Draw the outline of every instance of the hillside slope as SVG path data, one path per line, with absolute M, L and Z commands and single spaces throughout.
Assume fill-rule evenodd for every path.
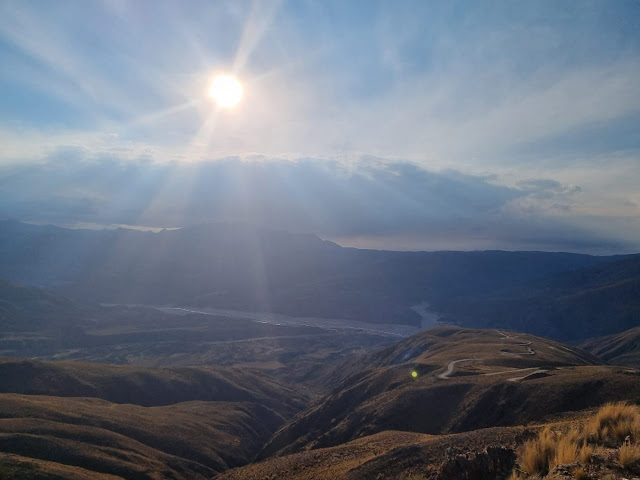
M 640 324 L 640 255 L 631 255 L 608 262 L 550 276 L 530 282 L 525 286 L 518 286 L 484 295 L 480 294 L 451 301 L 437 301 L 434 307 L 443 313 L 444 317 L 464 326 L 507 328 L 565 340 L 576 340 L 620 332 Z
M 463 432 L 487 427 L 517 425 L 540 421 L 552 414 L 581 410 L 612 400 L 632 398 L 640 394 L 640 384 L 637 373 L 614 367 L 599 365 L 599 360 L 587 353 L 553 341 L 529 335 L 490 330 L 477 330 L 453 328 L 439 328 L 422 332 L 391 346 L 342 364 L 336 369 L 341 379 L 330 393 L 314 402 L 278 431 L 261 453 L 260 458 L 297 452 L 307 449 L 334 446 L 364 436 L 387 430 L 397 430 L 433 434 Z
M 277 426 L 282 422 L 282 418 L 267 408 L 252 403 L 188 402 L 162 407 L 145 407 L 115 404 L 100 399 L 80 398 L 66 398 L 35 395 L 0 394 L 0 451 L 39 461 L 53 462 L 60 465 L 78 467 L 99 474 L 110 474 L 129 480 L 148 480 L 161 478 L 184 479 L 207 479 L 217 472 L 247 463 Z
M 304 406 L 306 397 L 294 389 L 283 385 L 265 375 L 259 375 L 246 370 L 221 367 L 150 368 L 78 362 L 44 362 L 32 360 L 4 358 L 0 357 L 0 393 L 15 393 L 31 395 L 44 395 L 66 397 L 94 397 L 117 403 L 145 406 L 159 406 L 194 400 L 256 403 L 275 410 L 286 416 L 293 414 Z
M 636 368 L 640 368 L 640 327 L 636 327 L 618 334 L 595 338 L 582 342 L 580 346 L 587 351 L 597 356 L 610 364 L 628 366 Z
M 503 455 L 504 468 L 509 474 L 516 456 L 508 450 L 513 448 L 525 438 L 532 435 L 532 430 L 521 427 L 502 427 L 458 434 L 439 436 L 393 431 L 387 431 L 360 438 L 338 446 L 323 448 L 277 457 L 224 472 L 213 479 L 218 480 L 269 480 L 277 478 L 292 480 L 311 480 L 334 479 L 338 480 L 401 479 L 442 479 L 438 474 L 443 463 L 449 458 L 450 452 L 468 452 L 481 451 L 488 448 L 498 448 L 498 453 Z M 476 478 L 505 478 L 487 471 L 488 476 Z M 500 463 L 493 458 L 489 465 L 494 466 Z M 458 476 L 446 480 L 458 480 L 464 477 Z
M 268 377 L 238 369 L 218 367 L 150 368 L 71 362 L 45 362 L 30 360 L 0 358 L 0 453 L 0 479 L 5 471 L 15 471 L 27 478 L 91 478 L 91 473 L 125 479 L 172 479 L 176 480 L 207 479 L 217 472 L 248 463 L 277 429 L 307 402 L 304 396 Z

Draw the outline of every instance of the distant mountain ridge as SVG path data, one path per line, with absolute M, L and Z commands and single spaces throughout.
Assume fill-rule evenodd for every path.
M 566 340 L 576 340 L 605 335 L 609 333 L 622 331 L 640 325 L 640 254 L 614 258 L 610 261 L 571 271 L 561 273 L 531 282 L 526 288 L 516 287 L 487 295 L 467 298 L 456 302 L 442 302 L 436 306 L 441 310 L 463 324 L 470 322 L 479 327 L 501 326 Z
M 511 328 L 565 339 L 579 331 L 582 338 L 624 330 L 638 322 L 634 312 L 639 303 L 626 292 L 636 292 L 634 256 L 600 257 L 567 253 L 485 251 L 477 252 L 399 252 L 345 248 L 312 235 L 294 234 L 237 224 L 203 225 L 155 233 L 130 230 L 75 230 L 5 221 L 0 223 L 0 275 L 13 281 L 52 289 L 81 302 L 207 306 L 239 310 L 283 313 L 288 315 L 352 319 L 373 323 L 396 323 L 420 326 L 422 317 L 411 307 L 425 303 L 451 323 L 467 326 Z M 580 311 L 583 302 L 578 296 L 585 293 L 596 299 L 603 313 L 589 318 L 589 325 L 579 330 L 572 325 L 557 327 L 557 311 Z M 618 291 L 630 300 L 623 307 L 631 316 L 611 310 L 612 298 Z M 602 285 L 602 280 L 618 275 L 623 283 Z M 558 304 L 556 311 L 530 307 L 532 302 L 536 305 Z M 563 314 L 575 324 L 579 314 Z M 582 290 L 571 287 L 571 281 L 586 286 Z M 589 283 L 583 276 L 594 279 Z

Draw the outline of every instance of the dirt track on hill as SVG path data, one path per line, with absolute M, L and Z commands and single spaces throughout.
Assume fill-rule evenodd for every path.
M 547 370 L 540 367 L 530 367 L 526 368 L 506 370 L 497 372 L 493 372 L 481 374 L 476 374 L 483 376 L 491 376 L 515 373 L 516 372 L 520 372 L 531 371 L 531 372 L 523 376 L 509 378 L 508 381 L 515 382 L 523 380 L 539 374 L 545 373 Z M 437 378 L 445 380 L 450 379 L 455 370 L 455 366 L 459 363 L 476 360 L 477 361 L 483 361 L 479 358 L 465 358 L 451 361 L 447 366 L 446 371 L 437 375 Z M 536 353 L 534 349 L 530 346 L 532 342 L 520 342 L 512 346 L 527 347 L 527 352 L 518 353 L 501 351 L 500 355 L 511 355 L 515 356 L 530 355 L 535 355 Z M 518 336 L 512 336 L 503 332 L 496 330 L 497 333 L 505 339 L 516 340 Z

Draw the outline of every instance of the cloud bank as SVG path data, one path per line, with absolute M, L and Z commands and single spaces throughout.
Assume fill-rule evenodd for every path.
M 266 157 L 230 158 L 190 164 L 179 162 L 163 164 L 146 161 L 122 161 L 112 157 L 86 158 L 79 150 L 63 150 L 40 164 L 3 168 L 0 172 L 0 217 L 64 225 L 88 224 L 175 227 L 214 222 L 240 222 L 297 232 L 314 233 L 342 244 L 361 247 L 393 249 L 523 249 L 577 251 L 600 253 L 631 251 L 640 246 L 626 240 L 635 231 L 632 224 L 621 228 L 624 219 L 608 216 L 604 221 L 574 213 L 574 198 L 581 195 L 581 187 L 541 178 L 522 180 L 512 187 L 497 183 L 494 177 L 465 174 L 454 170 L 432 171 L 408 162 L 389 162 L 371 158 L 350 162 L 309 158 L 292 161 Z

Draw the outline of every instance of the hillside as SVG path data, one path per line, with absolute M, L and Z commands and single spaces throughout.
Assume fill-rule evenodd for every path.
M 618 334 L 595 338 L 582 342 L 580 346 L 587 351 L 597 356 L 610 364 L 627 366 L 636 368 L 640 368 L 640 327 L 636 327 Z
M 0 364 L 0 474 L 49 479 L 214 479 L 218 480 L 290 478 L 300 480 L 331 478 L 345 479 L 404 478 L 398 475 L 421 474 L 439 480 L 454 480 L 458 468 L 499 468 L 501 475 L 514 467 L 516 446 L 535 435 L 546 422 L 561 425 L 584 417 L 590 410 L 611 400 L 634 399 L 640 396 L 640 371 L 626 367 L 607 366 L 590 353 L 544 338 L 507 331 L 442 327 L 425 331 L 373 351 L 354 354 L 326 366 L 322 381 L 316 384 L 326 392 L 309 399 L 297 385 L 286 386 L 257 370 L 210 366 L 158 368 L 76 362 L 51 362 L 2 358 Z M 452 452 L 467 460 L 451 461 Z
M 285 386 L 268 377 L 242 370 L 218 367 L 150 368 L 69 362 L 47 362 L 2 358 L 0 365 L 0 475 L 12 467 L 21 473 L 42 470 L 60 478 L 90 477 L 90 473 L 114 475 L 124 479 L 205 479 L 220 471 L 249 462 L 279 426 L 305 404 L 306 398 L 295 390 Z
M 0 474 L 7 454 L 17 455 L 39 464 L 43 461 L 65 466 L 79 467 L 87 471 L 111 475 L 128 480 L 148 480 L 160 478 L 185 479 L 205 479 L 230 467 L 247 463 L 282 420 L 276 413 L 257 404 L 217 402 L 185 402 L 165 407 L 146 407 L 116 404 L 99 399 L 81 398 L 65 398 L 35 395 L 0 394 Z
M 486 478 L 504 478 L 498 474 L 511 471 L 516 456 L 509 450 L 531 435 L 537 428 L 529 429 L 521 427 L 503 427 L 452 435 L 440 436 L 394 431 L 386 431 L 354 440 L 338 446 L 317 449 L 273 458 L 228 471 L 216 476 L 214 480 L 265 480 L 279 478 L 291 480 L 319 480 L 329 478 L 339 480 L 400 479 L 419 479 L 434 478 L 450 480 L 458 480 L 454 477 L 437 476 L 441 471 L 442 466 L 450 456 L 447 452 L 463 453 L 483 450 L 487 448 L 496 448 L 497 454 L 502 456 L 503 472 L 486 470 Z M 499 465 L 498 458 L 492 458 L 487 464 Z
M 260 404 L 287 416 L 299 410 L 306 403 L 306 398 L 294 389 L 287 387 L 264 375 L 258 375 L 245 369 L 213 367 L 150 368 L 77 362 L 44 362 L 32 360 L 4 358 L 0 357 L 0 393 L 11 393 L 68 397 L 94 397 L 117 403 L 145 406 L 159 406 L 198 400 L 202 401 L 247 402 Z
M 597 265 L 578 269 L 571 272 L 560 273 L 533 281 L 524 287 L 518 286 L 496 291 L 486 295 L 480 294 L 451 301 L 437 301 L 433 307 L 442 313 L 444 318 L 464 326 L 508 328 L 564 340 L 579 340 L 623 331 L 640 324 L 640 255 L 632 255 Z
M 463 432 L 487 427 L 517 425 L 543 421 L 549 417 L 596 406 L 612 400 L 637 398 L 640 393 L 637 371 L 599 365 L 599 360 L 587 353 L 544 338 L 493 330 L 477 330 L 453 328 L 439 328 L 425 331 L 391 346 L 342 364 L 336 368 L 341 381 L 326 395 L 316 400 L 278 431 L 261 453 L 261 458 L 338 445 L 360 437 L 388 430 L 398 430 L 431 434 Z
M 86 306 L 82 306 L 61 295 L 50 291 L 17 284 L 0 277 L 0 323 L 2 331 L 6 332 L 25 331 L 57 331 L 69 329 L 76 326 L 80 322 L 91 315 L 91 309 Z

